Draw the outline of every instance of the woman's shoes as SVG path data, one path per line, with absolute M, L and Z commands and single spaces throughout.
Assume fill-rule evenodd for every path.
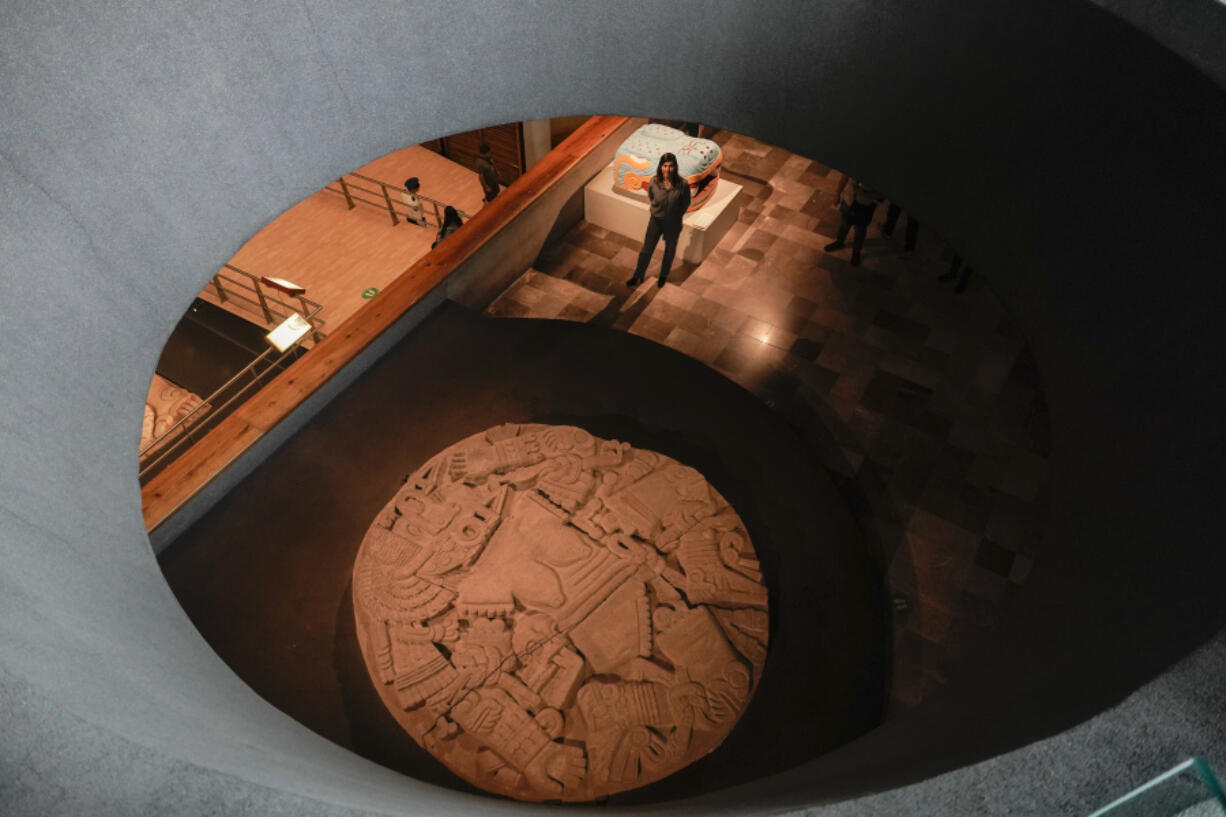
M 625 282 L 626 287 L 632 287 L 636 286 L 641 283 L 645 279 L 636 277 L 632 277 Z

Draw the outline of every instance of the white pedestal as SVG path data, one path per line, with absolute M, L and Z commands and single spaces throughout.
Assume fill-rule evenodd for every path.
M 743 187 L 721 178 L 712 197 L 703 207 L 684 216 L 677 254 L 679 259 L 696 264 L 701 263 L 737 220 L 740 208 L 739 195 Z M 613 166 L 611 162 L 584 187 L 585 221 L 641 242 L 645 233 L 649 216 L 649 204 L 645 194 L 633 197 L 613 189 Z

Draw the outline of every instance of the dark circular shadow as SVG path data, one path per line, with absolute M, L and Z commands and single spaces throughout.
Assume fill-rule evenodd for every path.
M 805 442 L 767 405 L 711 369 L 673 350 L 616 330 L 551 321 L 488 319 L 446 303 L 357 380 L 171 546 L 161 557 L 165 576 L 187 613 L 218 654 L 265 699 L 313 730 L 373 761 L 424 781 L 462 791 L 476 791 L 418 746 L 384 708 L 368 675 L 355 637 L 350 585 L 353 561 L 367 526 L 407 474 L 441 449 L 475 432 L 506 422 L 570 424 L 667 455 L 698 469 L 732 503 L 748 527 L 770 592 L 771 640 L 761 681 L 741 720 L 718 749 L 663 781 L 606 799 L 611 804 L 649 803 L 711 792 L 796 766 L 871 730 L 881 721 L 889 671 L 889 628 L 881 577 L 845 504 Z

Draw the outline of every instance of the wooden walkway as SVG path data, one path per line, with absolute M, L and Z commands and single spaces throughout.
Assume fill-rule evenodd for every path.
M 323 189 L 282 213 L 240 248 L 228 263 L 254 275 L 284 278 L 307 288 L 306 296 L 322 305 L 320 316 L 326 323 L 325 331 L 332 331 L 369 302 L 361 293 L 371 287 L 382 290 L 428 252 L 436 236 L 435 227 L 419 227 L 403 220 L 394 227 L 386 211 L 362 204 L 350 211 L 342 194 Z M 416 145 L 397 150 L 354 171 L 399 186 L 411 175 L 421 179 L 421 194 L 456 207 L 463 212 L 474 215 L 482 206 L 482 191 L 475 173 L 428 149 Z M 258 311 L 231 300 L 222 305 L 212 288 L 206 286 L 199 297 L 260 323 Z M 393 198 L 399 210 L 399 197 Z
M 399 274 L 390 274 L 380 294 L 338 321 L 329 316 L 328 336 L 305 356 L 271 382 L 141 488 L 146 529 L 151 532 L 280 422 L 430 291 L 579 164 L 582 159 L 629 121 L 626 117 L 595 116 L 590 119 L 488 205 L 478 211 L 470 224 L 431 252 L 421 254 L 401 268 Z M 390 226 L 390 219 L 369 208 L 369 219 L 383 218 L 382 230 L 393 234 L 413 228 Z M 341 212 L 332 218 L 368 218 L 356 210 L 346 212 L 340 195 L 323 193 L 337 198 Z M 289 258 L 270 243 L 265 258 Z M 298 280 L 315 300 L 322 300 L 305 280 Z M 285 275 L 286 271 L 266 272 L 258 268 L 247 270 L 256 274 Z M 310 233 L 296 231 L 297 241 L 305 241 Z M 358 171 L 378 178 L 377 172 Z

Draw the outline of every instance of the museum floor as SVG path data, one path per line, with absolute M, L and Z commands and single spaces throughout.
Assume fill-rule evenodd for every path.
M 362 293 L 370 288 L 383 289 L 409 266 L 429 252 L 437 229 L 419 227 L 403 220 L 393 228 L 385 210 L 364 204 L 349 211 L 336 182 L 308 196 L 263 227 L 230 258 L 228 263 L 257 276 L 279 276 L 306 287 L 308 297 L 322 305 L 320 315 L 330 331 L 370 302 Z M 423 196 L 442 199 L 469 215 L 482 207 L 480 187 L 474 172 L 420 145 L 411 145 L 369 162 L 352 172 L 400 186 L 408 176 L 420 177 Z M 235 299 L 219 302 L 211 288 L 206 285 L 199 296 L 250 320 L 262 321 L 253 304 Z M 359 193 L 358 197 L 376 201 L 370 193 Z
M 655 287 L 662 249 L 656 250 L 646 283 L 632 291 L 626 288 L 641 243 L 582 221 L 488 308 L 493 316 L 567 319 L 622 329 L 666 345 L 704 362 L 757 395 L 804 436 L 832 474 L 888 577 L 888 592 L 896 598 L 890 715 L 907 710 L 950 679 L 989 635 L 1037 557 L 1046 505 L 1048 419 L 1038 375 L 1019 328 L 982 278 L 974 275 L 961 295 L 936 278 L 948 269 L 952 251 L 924 226 L 913 258 L 902 255 L 906 218 L 900 219 L 891 242 L 878 232 L 886 207 L 880 205 L 858 268 L 848 264 L 849 252 L 823 253 L 838 227 L 839 212 L 831 207 L 839 174 L 811 160 L 723 130 L 712 137 L 723 146 L 725 176 L 745 188 L 740 220 L 700 266 L 677 264 L 664 289 Z

